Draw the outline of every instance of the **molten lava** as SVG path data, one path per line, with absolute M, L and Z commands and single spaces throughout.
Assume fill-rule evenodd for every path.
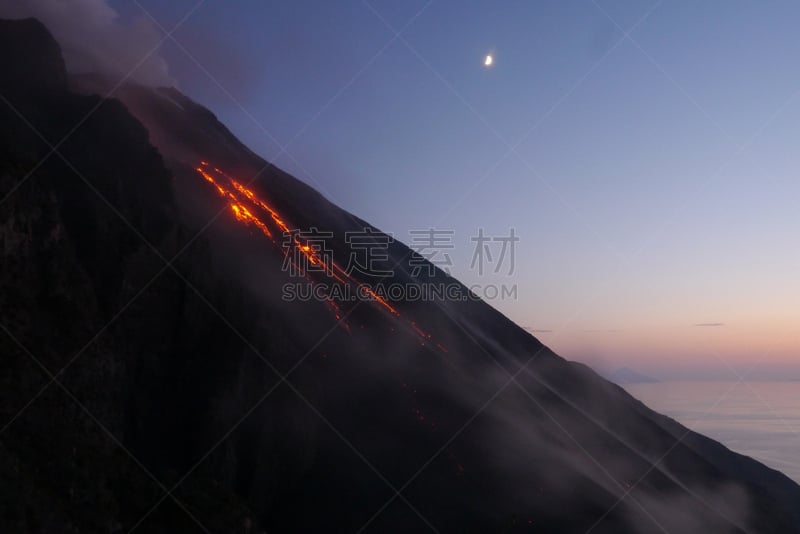
M 253 191 L 228 174 L 204 161 L 195 169 L 227 203 L 235 219 L 246 226 L 254 227 L 277 246 L 275 234 L 289 238 L 289 246 L 284 242 L 281 247 L 282 253 L 300 273 L 313 282 L 308 272 L 291 259 L 296 258 L 295 251 L 303 255 L 310 265 L 327 274 L 339 283 L 356 287 L 395 318 L 401 318 L 400 312 L 371 288 L 356 279 L 331 258 L 327 258 L 307 242 L 303 241 L 298 232 L 293 232 L 280 214 Z M 415 321 L 405 320 L 409 329 L 424 341 L 429 340 L 433 337 L 421 329 Z M 349 332 L 349 327 L 344 320 L 340 305 L 329 298 L 328 303 L 337 320 L 341 320 Z M 437 342 L 436 347 L 444 353 L 448 350 Z

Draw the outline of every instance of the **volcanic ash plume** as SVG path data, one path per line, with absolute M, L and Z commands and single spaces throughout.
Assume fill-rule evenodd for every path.
M 122 78 L 127 76 L 140 83 L 148 85 L 175 85 L 168 73 L 167 62 L 158 54 L 163 34 L 143 13 L 128 24 L 123 24 L 118 13 L 103 0 L 0 0 L 0 18 L 22 18 L 35 17 L 44 23 L 61 45 L 67 68 L 71 73 L 98 72 Z

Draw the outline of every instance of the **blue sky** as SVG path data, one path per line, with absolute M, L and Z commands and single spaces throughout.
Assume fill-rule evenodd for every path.
M 206 2 L 179 27 L 161 51 L 179 88 L 214 111 L 250 148 L 319 189 L 330 199 L 405 242 L 411 229 L 434 227 L 454 230 L 453 274 L 469 284 L 517 284 L 518 299 L 491 303 L 566 356 L 608 366 L 627 365 L 658 372 L 669 367 L 783 365 L 797 362 L 800 276 L 798 160 L 795 156 L 800 114 L 800 42 L 796 29 L 800 6 L 797 2 L 512 1 L 506 2 L 395 1 L 287 2 L 211 2 Z M 479 274 L 470 268 L 473 237 L 481 227 L 490 235 L 506 235 L 512 226 L 519 237 L 513 276 Z M 171 29 L 195 3 L 142 1 L 141 5 L 163 26 Z M 133 2 L 111 2 L 126 21 L 145 15 Z M 482 66 L 487 52 L 496 58 L 492 68 Z

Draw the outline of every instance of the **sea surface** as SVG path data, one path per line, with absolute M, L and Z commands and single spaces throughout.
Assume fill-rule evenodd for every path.
M 800 382 L 663 382 L 657 383 L 623 385 L 626 390 L 654 410 L 669 416 L 691 429 L 718 441 L 734 451 L 750 456 L 800 482 Z

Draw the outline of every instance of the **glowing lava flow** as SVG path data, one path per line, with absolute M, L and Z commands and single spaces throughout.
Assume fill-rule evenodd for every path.
M 220 169 L 212 166 L 207 161 L 202 161 L 195 169 L 216 191 L 227 203 L 236 220 L 247 226 L 253 226 L 274 243 L 277 244 L 273 230 L 279 235 L 291 238 L 290 247 L 283 246 L 282 251 L 296 269 L 310 280 L 309 273 L 294 261 L 288 256 L 293 252 L 298 252 L 304 256 L 310 264 L 325 272 L 339 283 L 356 286 L 386 311 L 396 318 L 401 318 L 400 312 L 372 289 L 354 278 L 344 269 L 332 259 L 327 259 L 306 242 L 301 239 L 297 232 L 293 232 L 280 214 L 253 191 Z M 424 331 L 413 321 L 407 321 L 408 325 L 422 340 L 421 345 L 425 346 L 425 342 L 431 340 L 432 336 Z M 337 320 L 342 319 L 343 315 L 338 304 L 329 298 L 328 303 L 331 307 Z M 436 347 L 443 352 L 448 352 L 441 344 L 435 343 Z

